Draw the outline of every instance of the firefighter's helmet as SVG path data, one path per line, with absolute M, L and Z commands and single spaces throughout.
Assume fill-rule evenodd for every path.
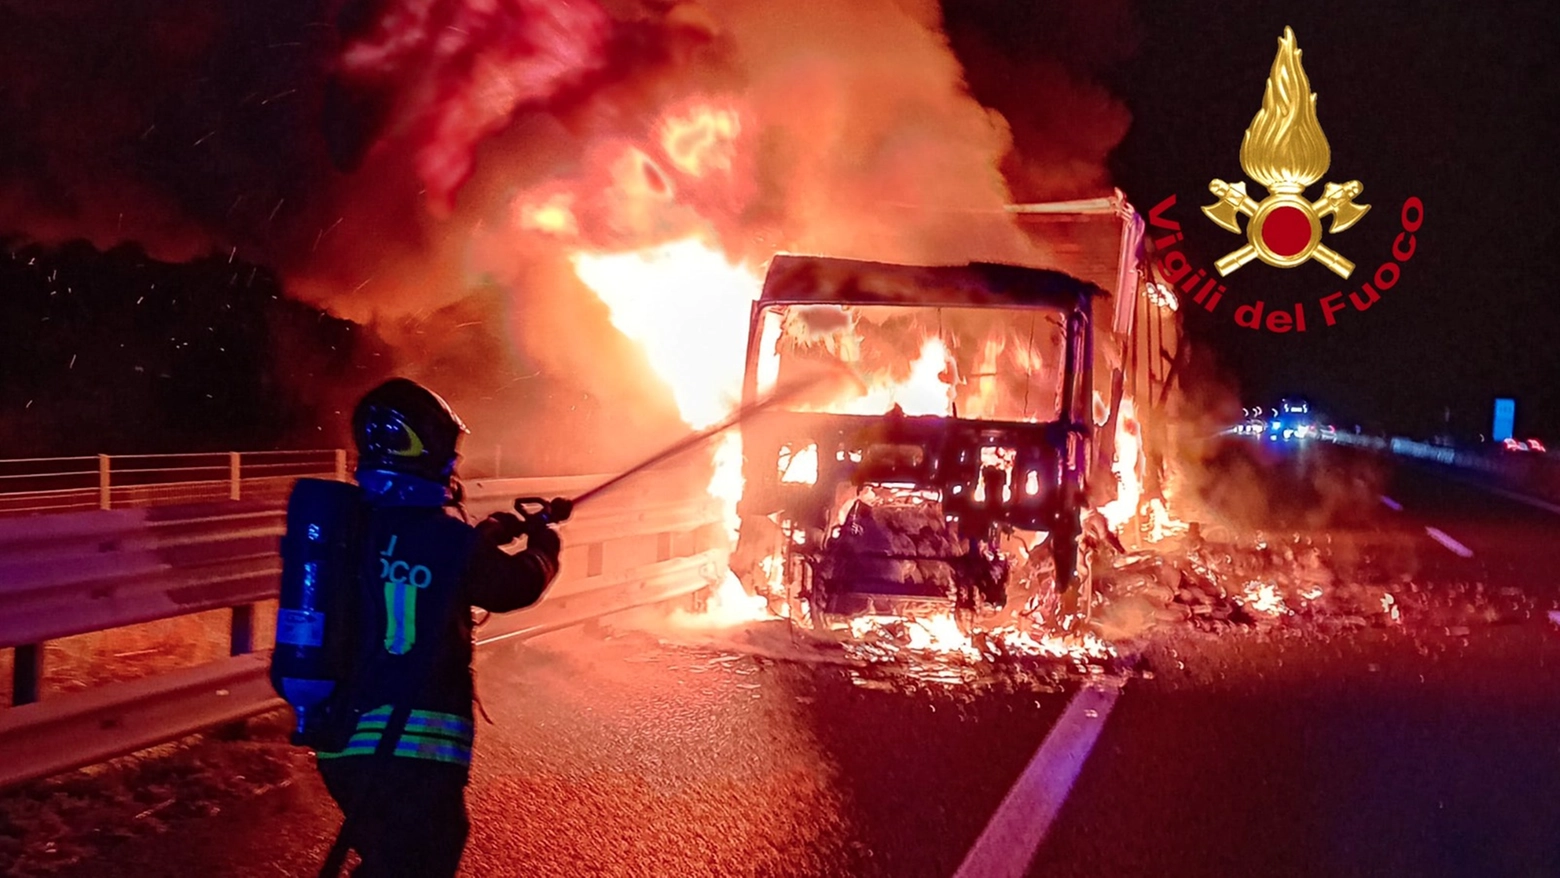
M 357 468 L 401 473 L 439 482 L 448 482 L 453 474 L 461 434 L 469 431 L 443 399 L 418 383 L 404 378 L 394 378 L 368 392 L 357 405 L 352 420 L 354 439 L 359 457 Z

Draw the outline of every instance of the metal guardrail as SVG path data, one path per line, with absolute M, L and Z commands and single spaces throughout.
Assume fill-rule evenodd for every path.
M 1470 449 L 1423 442 L 1403 437 L 1380 438 L 1374 437 L 1350 437 L 1347 444 L 1438 464 L 1478 476 L 1480 480 L 1497 485 L 1512 493 L 1547 502 L 1560 502 L 1560 454 L 1533 452 L 1513 452 L 1494 446 Z
M 342 449 L 323 450 L 228 452 L 0 459 L 0 515 L 37 514 L 244 499 L 282 501 L 296 477 L 346 478 L 348 453 Z
M 275 548 L 285 525 L 281 502 L 227 502 L 0 519 L 0 646 L 14 649 L 12 708 L 0 710 L 0 787 L 86 765 L 280 706 L 266 679 L 267 655 L 253 652 L 253 604 L 275 597 L 280 564 Z M 565 526 L 561 574 L 538 605 L 515 613 L 493 616 L 478 630 L 480 643 L 528 637 L 642 605 L 663 602 L 719 582 L 728 550 L 720 503 L 693 490 L 684 473 L 664 473 L 585 508 Z M 45 643 L 51 639 L 227 607 L 232 609 L 230 659 L 39 701 Z M 474 518 L 508 505 L 515 495 L 575 495 L 601 479 L 589 477 L 485 480 L 467 483 L 467 508 Z

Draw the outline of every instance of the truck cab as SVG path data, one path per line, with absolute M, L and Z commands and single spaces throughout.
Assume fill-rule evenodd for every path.
M 775 399 L 742 425 L 744 491 L 738 507 L 742 527 L 732 566 L 752 591 L 768 596 L 777 610 L 821 628 L 848 627 L 852 618 L 954 610 L 975 614 L 1011 607 L 1028 598 L 1044 575 L 1060 592 L 1077 586 L 1079 546 L 1095 443 L 1092 304 L 1103 290 L 1062 272 L 1000 264 L 914 266 L 809 256 L 781 255 L 773 258 L 751 320 L 743 393 L 745 405 Z

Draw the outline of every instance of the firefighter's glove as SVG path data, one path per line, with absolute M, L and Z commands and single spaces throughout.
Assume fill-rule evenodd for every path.
M 528 550 L 540 552 L 556 560 L 561 552 L 561 543 L 557 530 L 539 521 L 527 522 L 526 532 Z
M 483 538 L 496 545 L 502 546 L 514 541 L 527 532 L 527 527 L 520 517 L 512 513 L 502 511 L 493 513 L 477 525 L 477 529 Z
M 555 524 L 560 524 L 566 521 L 571 517 L 573 508 L 573 500 L 566 498 L 558 497 L 550 500 L 548 511 L 550 515 L 550 521 Z

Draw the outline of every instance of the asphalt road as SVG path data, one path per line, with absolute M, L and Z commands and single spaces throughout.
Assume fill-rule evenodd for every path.
M 567 632 L 507 653 L 487 653 L 479 662 L 479 686 L 493 725 L 481 725 L 470 805 L 475 825 L 464 866 L 470 875 L 943 875 L 951 873 L 990 813 L 1066 701 L 1068 693 L 1042 678 L 976 696 L 899 681 L 860 679 L 838 666 L 771 662 L 738 651 L 666 645 L 648 635 L 629 634 L 605 639 Z M 337 816 L 314 778 L 302 774 L 295 786 L 167 837 L 125 845 L 76 874 L 157 875 L 299 875 L 320 860 Z
M 1560 875 L 1560 629 L 1547 619 L 1560 602 L 1560 517 L 1463 484 L 1434 468 L 1398 467 L 1382 484 L 1377 507 L 1332 529 L 1334 538 L 1366 553 L 1376 550 L 1404 568 L 1423 603 L 1401 626 L 1328 636 L 1291 631 L 1261 636 L 1201 636 L 1154 647 L 1146 658 L 1155 676 L 1131 682 L 1030 873 L 1034 875 L 1189 876 L 1549 876 Z M 1440 544 L 1425 528 L 1434 528 L 1472 556 Z
M 1283 626 L 1201 633 L 1182 627 L 1154 638 L 1129 676 L 1028 874 L 1039 876 L 1560 875 L 1560 631 L 1546 616 L 1560 597 L 1560 518 L 1417 470 L 1399 470 L 1371 487 L 1392 501 L 1353 506 L 1319 525 L 1341 553 L 1390 565 L 1397 587 L 1414 590 L 1399 626 L 1320 630 Z M 479 656 L 479 689 L 493 725 L 481 724 L 470 800 L 474 826 L 463 869 L 468 875 L 644 875 L 951 876 L 974 845 L 1088 676 L 1040 665 L 977 685 L 949 685 L 847 666 L 831 653 L 793 647 L 783 622 L 729 631 L 615 629 L 562 633 Z M 105 846 L 100 857 L 62 875 L 311 875 L 339 819 L 316 779 L 302 772 L 292 785 L 158 837 Z M 1355 465 L 1334 449 L 1314 460 L 1265 471 L 1279 495 L 1296 496 L 1284 482 Z M 1472 554 L 1466 558 L 1428 534 L 1429 526 Z

